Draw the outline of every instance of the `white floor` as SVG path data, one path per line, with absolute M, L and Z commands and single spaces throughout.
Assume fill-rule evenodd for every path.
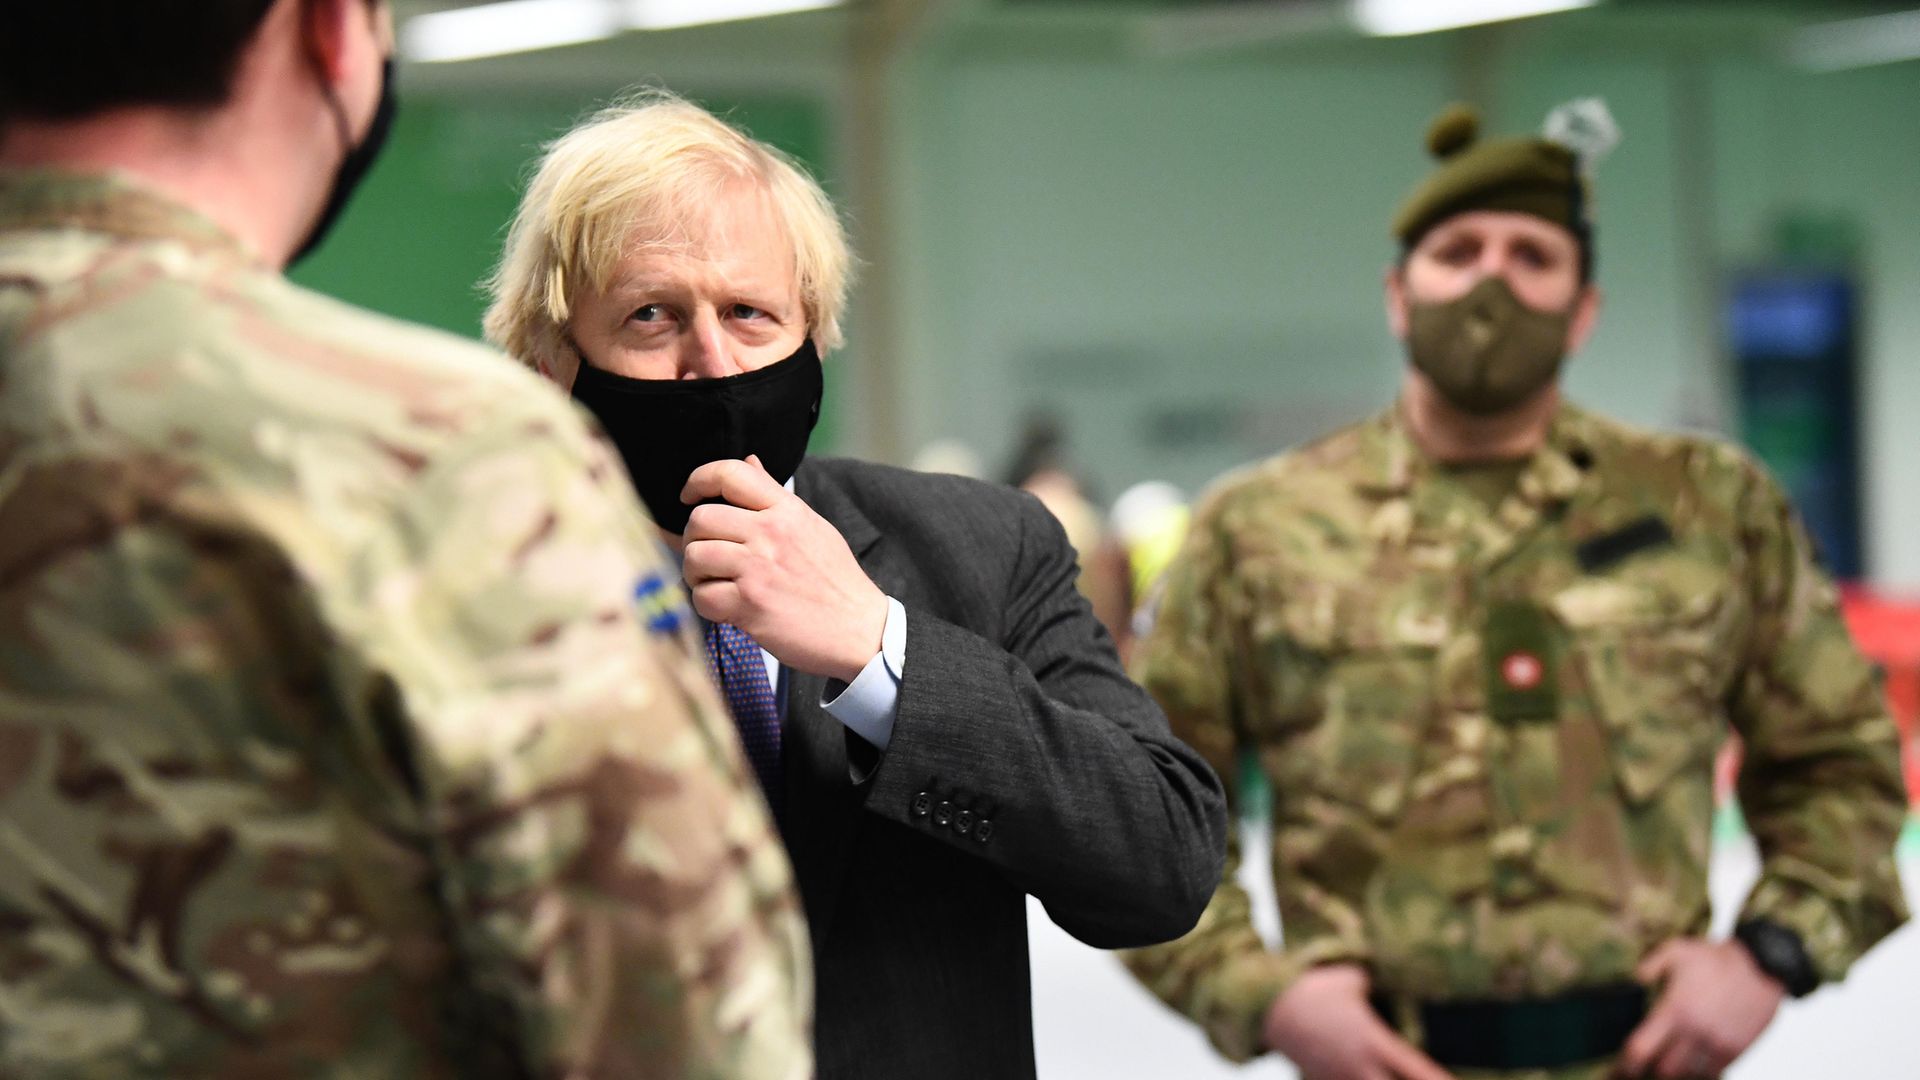
M 1040 1080 L 1211 1080 L 1294 1080 L 1295 1071 L 1273 1056 L 1239 1068 L 1218 1057 L 1198 1031 L 1145 992 L 1109 954 L 1085 947 L 1054 926 L 1036 901 L 1029 900 L 1036 1045 Z M 1821 990 L 1804 1001 L 1789 1002 L 1768 1032 L 1728 1074 L 1730 1080 L 1920 1080 L 1920 926 L 1909 924 L 1861 961 L 1843 984 Z M 1744 841 L 1716 854 L 1711 884 L 1717 913 L 1729 921 L 1758 869 L 1751 843 Z M 1910 844 L 1901 869 L 1911 904 L 1920 911 L 1920 854 Z M 1249 883 L 1257 898 L 1272 891 L 1251 875 L 1262 868 L 1249 868 Z M 1265 851 L 1260 838 L 1250 836 L 1246 851 Z

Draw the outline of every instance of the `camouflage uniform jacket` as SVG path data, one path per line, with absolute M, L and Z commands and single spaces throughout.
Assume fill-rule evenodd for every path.
M 1643 433 L 1566 406 L 1497 512 L 1418 453 L 1394 410 L 1225 479 L 1203 504 L 1134 670 L 1184 736 L 1227 778 L 1240 751 L 1254 752 L 1273 791 L 1273 863 L 1285 942 L 1275 953 L 1256 936 L 1231 851 L 1226 879 L 1196 929 L 1178 941 L 1128 956 L 1134 972 L 1237 1060 L 1260 1052 L 1263 1013 L 1299 970 L 1345 959 L 1368 965 L 1377 988 L 1430 998 L 1524 997 L 1624 979 L 1658 942 L 1707 930 L 1713 756 L 1730 724 L 1747 747 L 1738 793 L 1764 862 L 1742 917 L 1769 917 L 1799 932 L 1823 978 L 1832 979 L 1906 917 L 1891 855 L 1904 810 L 1892 725 L 1784 496 L 1754 462 L 1718 441 Z M 1485 639 L 1531 613 L 1539 642 L 1515 672 Z M 1510 675 L 1557 700 L 1518 720 L 1508 698 Z
M 292 285 L 207 221 L 118 179 L 0 172 L 0 1077 L 91 1077 L 800 1077 L 809 1074 L 810 963 L 788 866 L 702 671 L 673 628 L 669 571 L 610 454 L 537 377 L 476 346 L 341 305 Z M 632 597 L 651 592 L 655 619 Z

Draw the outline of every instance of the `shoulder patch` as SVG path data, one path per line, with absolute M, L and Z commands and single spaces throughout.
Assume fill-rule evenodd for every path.
M 634 595 L 643 622 L 650 632 L 667 635 L 677 635 L 692 622 L 692 613 L 686 593 L 677 578 L 670 578 L 658 571 L 652 571 L 643 576 L 635 586 Z

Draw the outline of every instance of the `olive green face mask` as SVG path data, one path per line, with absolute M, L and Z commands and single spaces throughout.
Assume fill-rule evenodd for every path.
M 1449 403 L 1466 413 L 1483 416 L 1501 413 L 1532 396 L 1555 378 L 1564 358 L 1572 312 L 1542 313 L 1528 307 L 1516 297 L 1502 277 L 1487 276 L 1465 295 L 1447 303 L 1409 304 L 1408 351 L 1412 364 L 1429 378 Z

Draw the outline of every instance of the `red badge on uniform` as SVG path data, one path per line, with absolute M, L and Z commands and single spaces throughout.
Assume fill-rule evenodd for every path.
M 1539 656 L 1527 651 L 1516 651 L 1507 655 L 1500 664 L 1501 675 L 1507 687 L 1519 691 L 1530 691 L 1540 687 L 1544 679 L 1545 667 Z
M 1490 604 L 1482 639 L 1484 676 L 1489 717 L 1500 723 L 1554 720 L 1558 715 L 1558 697 L 1555 672 L 1556 636 L 1562 632 L 1552 615 L 1545 608 L 1527 601 L 1501 600 Z

